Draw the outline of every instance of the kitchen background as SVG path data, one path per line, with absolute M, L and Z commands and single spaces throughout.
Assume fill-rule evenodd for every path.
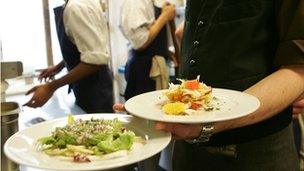
M 57 64 L 62 58 L 59 45 L 56 34 L 56 30 L 54 20 L 53 8 L 64 3 L 64 0 L 33 0 L 29 1 L 19 0 L 2 0 L 0 3 L 0 31 L 1 51 L 0 53 L 1 61 L 21 61 L 23 65 L 23 78 L 31 77 L 36 74 L 37 76 L 39 70 L 45 68 L 49 65 Z M 111 64 L 114 76 L 114 84 L 115 100 L 116 102 L 123 101 L 121 94 L 123 94 L 125 83 L 123 77 L 123 67 L 127 59 L 127 55 L 128 51 L 127 46 L 127 42 L 119 29 L 120 6 L 121 6 L 124 0 L 103 0 L 105 7 L 107 10 L 106 14 L 108 17 L 108 26 L 110 31 L 112 59 Z M 10 82 L 9 88 L 7 91 L 7 95 L 14 94 L 21 94 L 25 92 L 33 85 L 26 85 L 22 86 L 19 84 L 15 86 L 14 80 Z M 177 11 L 176 24 L 178 25 L 183 19 L 185 0 L 175 0 Z M 49 23 L 50 25 L 50 33 L 45 32 Z M 50 21 L 44 20 L 45 15 L 49 15 Z M 48 4 L 49 13 L 43 14 L 48 10 L 44 10 Z

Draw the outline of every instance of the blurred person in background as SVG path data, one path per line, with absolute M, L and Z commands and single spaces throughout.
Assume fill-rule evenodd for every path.
M 150 77 L 150 74 L 152 63 L 156 56 L 163 61 L 169 58 L 168 41 L 168 35 L 166 25 L 175 18 L 175 6 L 170 4 L 165 0 L 125 0 L 121 10 L 121 16 L 120 27 L 124 36 L 125 36 L 131 45 L 131 49 L 129 52 L 129 57 L 126 65 L 125 76 L 127 84 L 125 92 L 125 99 L 127 100 L 136 95 L 146 92 L 156 90 L 156 83 L 154 79 Z M 165 85 L 169 84 L 167 79 Z
M 50 80 L 44 84 L 35 87 L 28 91 L 27 94 L 34 93 L 33 96 L 25 105 L 31 107 L 39 107 L 44 105 L 52 96 L 57 89 L 65 85 L 69 85 L 69 91 L 73 90 L 76 99 L 75 103 L 88 113 L 103 113 L 112 112 L 113 98 L 113 92 L 112 77 L 108 65 L 110 59 L 108 30 L 105 17 L 103 15 L 103 11 L 99 0 L 66 0 L 64 5 L 54 8 L 57 33 L 58 38 L 63 58 L 63 60 L 58 64 L 42 71 L 38 78 L 40 80 Z M 69 70 L 67 74 L 58 79 L 53 80 L 49 79 L 61 71 L 65 67 Z
M 125 0 L 122 6 L 121 11 L 120 27 L 123 34 L 130 43 L 130 48 L 129 55 L 125 70 L 125 76 L 127 83 L 126 89 L 124 94 L 126 101 L 136 95 L 150 91 L 167 88 L 169 80 L 169 75 L 167 69 L 166 61 L 169 59 L 170 55 L 168 48 L 168 32 L 166 26 L 169 22 L 174 20 L 175 14 L 175 7 L 171 1 L 171 3 L 165 0 Z M 139 163 L 139 170 L 146 170 L 156 171 L 162 169 L 159 164 L 160 153 L 149 159 Z M 155 77 L 160 77 L 160 79 L 156 79 Z
M 177 28 L 176 27 L 176 32 L 175 33 L 176 37 L 180 44 L 182 41 L 183 34 L 184 24 L 185 24 L 183 20 Z

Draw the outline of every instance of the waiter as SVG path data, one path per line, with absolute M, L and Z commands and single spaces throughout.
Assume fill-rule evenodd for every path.
M 45 79 L 55 75 L 57 73 L 65 66 L 69 70 L 67 74 L 60 78 L 35 87 L 27 92 L 27 94 L 34 93 L 33 97 L 25 105 L 32 107 L 39 107 L 45 104 L 57 89 L 68 84 L 75 94 L 76 102 L 82 109 L 88 113 L 105 112 L 112 112 L 113 99 L 112 80 L 109 68 L 107 64 L 110 58 L 108 42 L 109 40 L 106 20 L 103 16 L 101 5 L 99 0 L 68 0 L 64 5 L 54 9 L 58 40 L 60 44 L 61 50 L 63 57 L 63 61 L 56 65 L 45 70 L 40 74 L 39 79 Z
M 156 128 L 170 132 L 177 138 L 181 138 L 175 144 L 173 159 L 173 171 L 192 170 L 300 170 L 291 127 L 292 111 L 291 104 L 304 98 L 304 33 L 303 14 L 304 0 L 255 0 L 241 1 L 219 0 L 188 0 L 186 10 L 182 47 L 181 78 L 193 79 L 200 74 L 203 81 L 212 86 L 243 91 L 256 97 L 260 100 L 261 104 L 258 110 L 241 118 L 212 123 L 190 124 L 156 123 Z
M 155 90 L 155 81 L 150 76 L 150 72 L 152 64 L 152 58 L 156 56 L 162 57 L 166 60 L 169 56 L 168 46 L 166 24 L 175 18 L 175 6 L 167 4 L 167 1 L 163 0 L 126 0 L 122 6 L 120 27 L 124 35 L 129 41 L 131 45 L 131 49 L 129 53 L 129 57 L 126 65 L 125 76 L 127 83 L 125 94 L 125 99 L 127 100 L 136 95 L 146 92 Z

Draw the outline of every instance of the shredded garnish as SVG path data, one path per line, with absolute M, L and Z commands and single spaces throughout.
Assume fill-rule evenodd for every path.
M 199 110 L 203 109 L 207 111 L 214 109 L 210 103 L 212 99 L 212 87 L 208 86 L 202 82 L 199 81 L 199 77 L 198 75 L 197 79 L 191 80 L 186 80 L 180 79 L 178 80 L 182 83 L 180 84 L 176 84 L 170 83 L 169 86 L 169 90 L 164 93 L 164 94 L 168 99 L 168 101 L 163 105 L 162 109 L 166 114 L 171 115 L 183 115 L 187 114 L 187 110 L 189 109 L 194 110 Z

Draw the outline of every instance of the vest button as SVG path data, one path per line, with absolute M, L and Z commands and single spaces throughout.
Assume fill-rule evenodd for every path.
M 195 60 L 191 60 L 190 59 L 189 64 L 193 66 L 196 62 Z
M 204 25 L 204 22 L 203 21 L 199 21 L 198 24 L 198 26 L 200 26 Z
M 198 47 L 200 43 L 198 42 L 200 41 L 194 41 L 193 44 L 193 46 Z

